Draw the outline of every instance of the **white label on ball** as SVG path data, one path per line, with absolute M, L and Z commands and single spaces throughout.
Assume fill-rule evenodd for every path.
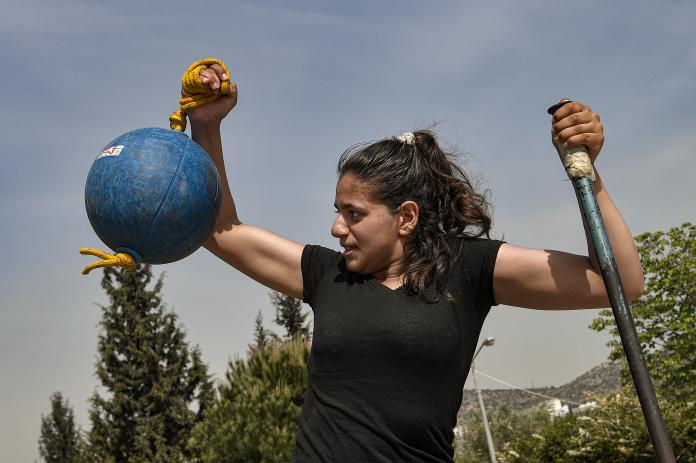
M 119 145 L 117 146 L 111 146 L 106 148 L 98 154 L 97 158 L 95 159 L 99 159 L 106 156 L 118 156 L 124 147 L 124 145 Z

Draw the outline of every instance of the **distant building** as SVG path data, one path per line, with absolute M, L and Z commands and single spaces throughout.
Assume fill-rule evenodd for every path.
M 581 414 L 597 407 L 597 401 L 591 401 L 581 404 L 576 407 L 571 409 L 570 404 L 563 404 L 560 399 L 553 399 L 548 401 L 547 400 L 546 409 L 551 417 L 566 416 L 573 413 L 577 413 Z
M 547 402 L 546 409 L 548 413 L 549 413 L 551 417 L 565 416 L 570 413 L 569 405 L 567 404 L 563 405 L 560 399 L 552 399 Z
M 592 409 L 596 408 L 598 404 L 597 403 L 596 401 L 589 401 L 578 406 L 577 408 L 577 412 L 580 413 L 584 413 Z

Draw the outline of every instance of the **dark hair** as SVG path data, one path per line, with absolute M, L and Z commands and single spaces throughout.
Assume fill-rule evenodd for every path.
M 342 154 L 338 164 L 339 178 L 348 173 L 367 184 L 372 198 L 384 204 L 392 213 L 396 213 L 404 201 L 410 200 L 419 204 L 419 217 L 417 226 L 405 246 L 406 269 L 404 285 L 409 293 L 418 295 L 427 302 L 436 302 L 441 294 L 451 298 L 446 289 L 450 258 L 452 253 L 449 244 L 454 237 L 489 237 L 491 222 L 488 203 L 485 196 L 476 192 L 467 176 L 455 161 L 455 154 L 443 151 L 439 146 L 433 133 L 429 130 L 415 131 L 413 145 L 394 138 L 367 144 L 355 145 Z M 433 284 L 438 291 L 435 297 L 428 296 L 425 291 Z

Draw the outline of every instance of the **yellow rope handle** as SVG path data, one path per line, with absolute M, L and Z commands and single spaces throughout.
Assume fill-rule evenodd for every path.
M 112 255 L 106 252 L 90 248 L 80 248 L 80 253 L 84 255 L 93 255 L 102 258 L 103 260 L 95 262 L 85 267 L 81 273 L 86 276 L 91 270 L 96 268 L 120 266 L 128 270 L 132 270 L 136 268 L 137 264 L 134 258 L 130 255 L 126 253 L 119 253 Z
M 221 95 L 229 93 L 229 81 L 223 81 L 218 94 L 200 81 L 200 73 L 215 64 L 220 65 L 223 69 L 225 74 L 230 75 L 224 62 L 214 58 L 205 58 L 192 63 L 182 77 L 182 88 L 184 92 L 191 95 L 190 97 L 183 97 L 179 99 L 180 109 L 175 112 L 169 117 L 171 130 L 185 131 L 186 127 L 186 113 L 203 105 L 219 98 Z

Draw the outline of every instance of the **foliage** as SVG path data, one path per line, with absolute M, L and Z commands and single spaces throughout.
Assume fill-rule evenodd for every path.
M 75 463 L 81 461 L 81 453 L 82 439 L 79 431 L 75 427 L 73 411 L 67 400 L 63 400 L 61 392 L 55 392 L 50 396 L 51 406 L 51 411 L 48 416 L 42 416 L 40 436 L 38 440 L 40 456 L 48 463 Z
M 188 347 L 183 329 L 178 325 L 176 314 L 165 309 L 161 297 L 163 281 L 161 276 L 151 290 L 147 288 L 152 278 L 151 266 L 140 266 L 134 271 L 106 269 L 101 284 L 110 299 L 110 306 L 102 306 L 101 332 L 98 341 L 98 358 L 95 373 L 109 395 L 94 394 L 91 400 L 90 417 L 93 429 L 88 433 L 90 461 L 119 462 L 173 462 L 189 460 L 196 455 L 186 445 L 194 425 L 202 419 L 202 414 L 212 398 L 213 386 L 197 347 L 192 349 Z
M 285 328 L 286 332 L 285 337 L 289 339 L 297 336 L 301 336 L 307 339 L 311 337 L 311 328 L 306 321 L 309 313 L 302 313 L 302 301 L 298 299 L 276 291 L 269 293 L 272 303 L 275 307 L 276 314 L 275 323 L 281 327 Z
M 519 412 L 513 411 L 504 406 L 499 408 L 487 409 L 489 424 L 497 458 L 510 447 L 528 454 L 527 447 L 536 445 L 535 438 L 528 442 L 527 436 L 532 436 L 551 421 L 544 408 L 538 407 Z M 479 410 L 469 410 L 460 420 L 459 427 L 460 431 L 459 435 L 455 440 L 455 461 L 463 463 L 476 462 L 486 463 L 490 461 L 489 451 Z
M 603 463 L 609 461 L 613 463 L 632 463 L 655 462 L 655 457 L 639 403 L 632 386 L 627 386 L 606 397 L 593 396 L 599 405 L 585 414 L 557 417 L 551 420 L 542 409 L 514 412 L 504 410 L 492 411 L 489 419 L 498 462 L 503 463 Z M 678 462 L 696 463 L 696 407 L 694 403 L 667 402 L 663 410 L 664 418 L 672 439 L 672 445 Z M 466 414 L 461 425 L 464 429 L 463 435 L 455 440 L 455 461 L 460 462 L 486 463 L 490 461 L 483 428 L 478 414 L 472 409 Z
M 633 303 L 631 310 L 644 354 L 652 375 L 663 395 L 683 402 L 696 400 L 696 225 L 685 223 L 666 232 L 645 233 L 637 236 L 636 240 L 642 263 L 645 280 L 645 291 L 643 297 Z M 611 350 L 610 359 L 623 359 L 624 356 L 611 311 L 603 310 L 590 326 L 596 331 L 609 330 L 613 337 L 609 344 Z
M 538 430 L 537 433 L 531 436 L 532 445 L 525 448 L 521 446 L 517 447 L 519 455 L 530 455 L 531 457 L 526 461 L 531 461 L 549 463 L 563 463 L 568 461 L 568 451 L 570 447 L 571 438 L 577 429 L 578 423 L 578 417 L 572 416 L 558 417 L 547 423 L 547 426 Z M 501 462 L 503 463 L 507 461 L 525 461 L 524 459 L 512 460 L 508 459 Z
M 454 450 L 454 460 L 459 463 L 470 463 L 488 462 L 489 460 L 485 435 L 480 413 L 472 409 L 459 418 L 457 428 L 455 429 Z
M 594 411 L 578 418 L 576 432 L 571 436 L 567 453 L 569 461 L 582 462 L 590 462 L 611 461 L 616 463 L 629 462 L 654 462 L 654 452 L 648 435 L 639 404 L 635 395 L 624 389 L 618 393 L 605 398 L 597 398 L 598 406 Z
M 268 346 L 273 342 L 275 338 L 275 334 L 270 330 L 265 328 L 263 324 L 263 319 L 261 311 L 259 311 L 255 319 L 254 336 L 254 344 L 249 346 L 249 351 L 252 352 L 258 349 L 262 349 Z
M 668 429 L 677 461 L 681 463 L 696 463 L 696 402 L 690 401 L 685 403 L 671 402 L 665 407 L 665 411 Z
M 281 343 L 273 343 L 251 350 L 246 360 L 238 358 L 230 362 L 225 383 L 220 385 L 217 399 L 212 407 L 206 412 L 204 421 L 196 426 L 190 444 L 199 451 L 203 462 L 219 463 L 252 462 L 280 462 L 291 461 L 297 424 L 307 386 L 307 362 L 310 348 L 307 340 L 296 337 Z

